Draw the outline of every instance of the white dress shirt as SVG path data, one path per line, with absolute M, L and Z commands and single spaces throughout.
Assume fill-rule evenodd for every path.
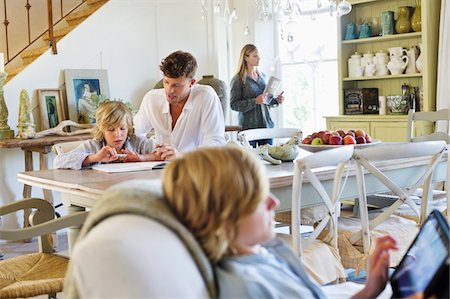
M 157 143 L 173 144 L 179 152 L 184 152 L 191 151 L 200 146 L 220 146 L 225 144 L 225 128 L 223 114 L 219 98 L 211 86 L 195 84 L 191 89 L 189 96 L 177 121 L 172 131 L 172 118 L 170 112 L 170 107 L 166 97 L 164 89 L 154 89 L 150 91 L 144 96 L 139 110 L 134 119 L 135 131 L 137 135 L 143 135 L 154 129 Z

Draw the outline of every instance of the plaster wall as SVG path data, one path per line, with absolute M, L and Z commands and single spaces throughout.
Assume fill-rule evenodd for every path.
M 40 127 L 40 118 L 36 89 L 61 88 L 65 98 L 64 69 L 104 69 L 108 70 L 110 97 L 130 101 L 133 107 L 138 109 L 143 96 L 162 78 L 158 67 L 161 60 L 176 49 L 190 52 L 197 58 L 199 66 L 196 79 L 201 79 L 202 75 L 211 74 L 229 83 L 235 71 L 240 50 L 245 43 L 255 43 L 264 55 L 260 69 L 268 75 L 275 74 L 271 62 L 265 60 L 273 55 L 273 26 L 271 22 L 254 21 L 254 0 L 230 1 L 230 6 L 235 6 L 241 13 L 239 19 L 229 25 L 213 14 L 213 1 L 205 1 L 208 11 L 206 20 L 201 20 L 201 0 L 110 0 L 108 2 L 58 43 L 58 55 L 52 55 L 50 50 L 43 54 L 23 71 L 6 84 L 4 88 L 4 95 L 9 112 L 9 126 L 17 132 L 17 126 L 20 90 L 25 89 L 29 92 L 37 131 Z M 0 205 L 22 198 L 22 184 L 17 182 L 17 173 L 24 170 L 23 152 L 19 149 L 0 149 Z M 1 225 L 7 227 L 15 227 L 22 222 L 21 214 L 2 218 Z M 229 110 L 226 123 L 237 124 L 236 114 Z M 43 197 L 42 189 L 33 188 L 32 196 Z M 246 37 L 243 33 L 247 21 L 250 27 L 251 34 Z M 34 154 L 34 168 L 38 169 L 38 155 Z M 54 191 L 55 202 L 60 202 L 60 194 Z M 249 4 L 248 20 L 244 13 L 247 9 Z M 54 160 L 51 152 L 49 164 Z

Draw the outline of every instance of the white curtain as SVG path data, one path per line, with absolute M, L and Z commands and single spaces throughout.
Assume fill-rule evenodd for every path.
M 450 108 L 450 35 L 450 1 L 446 0 L 442 0 L 441 5 L 440 25 L 438 57 L 437 91 L 436 96 L 437 96 L 436 103 L 436 110 L 441 109 Z M 441 123 L 437 125 L 439 131 L 449 132 L 449 125 Z

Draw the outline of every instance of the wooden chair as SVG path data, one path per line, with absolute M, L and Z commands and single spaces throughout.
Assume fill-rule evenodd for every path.
M 21 240 L 39 236 L 39 252 L 15 257 L 0 261 L 0 298 L 18 298 L 35 296 L 47 294 L 54 297 L 57 293 L 62 291 L 66 271 L 68 262 L 67 258 L 53 254 L 53 249 L 48 239 L 47 234 L 66 227 L 80 225 L 85 221 L 88 212 L 81 212 L 55 219 L 54 218 L 54 210 L 51 204 L 43 199 L 33 198 L 27 198 L 0 207 L 0 216 L 26 209 L 33 209 L 30 218 L 31 227 L 20 229 L 0 229 L 0 239 L 5 240 Z
M 356 175 L 358 183 L 360 223 L 361 223 L 361 229 L 355 232 L 354 231 L 348 240 L 353 244 L 362 239 L 363 253 L 366 258 L 369 253 L 371 248 L 371 234 L 373 230 L 389 219 L 402 204 L 406 203 L 414 212 L 417 218 L 417 222 L 421 224 L 426 218 L 428 214 L 428 199 L 431 195 L 431 186 L 433 173 L 446 147 L 446 143 L 442 141 L 429 141 L 427 142 L 421 142 L 394 144 L 386 144 L 355 151 L 354 156 L 356 163 Z M 377 165 L 376 162 L 381 160 L 402 159 L 402 158 L 421 159 L 428 161 L 421 171 L 414 173 L 407 177 L 403 177 L 401 183 L 396 183 L 389 178 L 389 174 L 383 172 L 382 165 Z M 395 202 L 378 215 L 372 219 L 369 218 L 367 203 L 367 195 L 365 185 L 370 183 L 380 185 L 380 189 L 387 188 L 399 198 Z M 420 208 L 411 198 L 412 194 L 422 185 L 424 190 L 421 201 Z M 404 244 L 398 244 L 401 249 L 397 252 L 401 254 L 402 250 L 406 250 L 410 243 L 413 239 L 415 234 L 408 233 L 411 236 L 404 236 Z M 366 178 L 363 172 L 368 172 L 371 176 Z M 383 234 L 388 233 L 384 230 Z
M 337 250 L 338 249 L 337 236 L 337 220 L 340 213 L 340 206 L 339 197 L 341 186 L 341 178 L 345 166 L 352 156 L 354 151 L 354 147 L 350 145 L 330 150 L 318 152 L 295 161 L 295 169 L 293 181 L 292 202 L 292 230 L 293 248 L 295 253 L 301 256 L 303 247 L 308 248 L 317 238 L 328 224 L 330 227 L 327 239 L 330 244 Z M 328 213 L 321 221 L 317 223 L 311 235 L 305 240 L 300 236 L 301 211 L 302 201 L 309 196 L 312 192 L 316 192 L 321 198 L 327 209 Z M 331 191 L 323 185 L 314 172 L 314 169 L 322 167 L 337 167 L 335 173 Z M 312 189 L 304 189 L 305 184 L 311 185 Z
M 442 109 L 437 111 L 417 112 L 410 110 L 408 114 L 407 140 L 411 142 L 424 141 L 441 140 L 445 141 L 447 145 L 450 144 L 450 109 Z M 424 125 L 429 125 L 431 124 L 434 128 L 433 133 L 415 136 L 415 128 L 420 121 Z M 438 199 L 446 196 L 446 192 L 442 186 L 441 186 L 433 191 L 433 198 Z M 446 125 L 447 131 L 439 131 L 439 122 Z M 449 184 L 444 183 L 445 190 Z
M 71 142 L 66 142 L 54 144 L 52 147 L 52 151 L 57 155 L 68 152 L 74 149 L 84 142 L 85 141 L 69 141 Z
M 256 129 L 251 129 L 243 130 L 238 133 L 237 139 L 244 147 L 251 148 L 250 141 L 263 139 L 282 138 L 290 138 L 294 136 L 298 136 L 301 141 L 302 137 L 302 131 L 297 128 L 258 128 Z
M 450 144 L 450 109 L 444 109 L 436 111 L 416 112 L 410 109 L 408 115 L 407 140 L 411 142 L 421 141 L 442 140 L 446 141 L 447 144 Z M 434 127 L 434 132 L 430 134 L 426 134 L 418 136 L 415 136 L 415 132 L 416 122 L 424 122 L 431 123 Z M 447 132 L 442 132 L 438 130 L 437 122 L 441 122 L 439 121 L 446 122 L 447 126 Z

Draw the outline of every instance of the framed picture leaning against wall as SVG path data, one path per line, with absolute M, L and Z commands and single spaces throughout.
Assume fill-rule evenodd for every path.
M 96 69 L 67 69 L 64 71 L 65 77 L 67 100 L 68 115 L 70 120 L 74 121 L 81 124 L 95 124 L 95 113 L 100 101 L 104 97 L 109 98 L 109 88 L 107 72 L 106 70 Z
M 41 130 L 46 130 L 54 127 L 58 125 L 61 121 L 65 120 L 64 109 L 64 103 L 62 98 L 60 89 L 38 89 L 37 91 L 40 110 Z

